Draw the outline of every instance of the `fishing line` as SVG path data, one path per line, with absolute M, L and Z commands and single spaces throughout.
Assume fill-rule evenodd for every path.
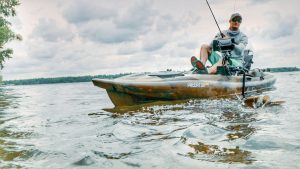
M 213 12 L 209 4 L 208 0 L 206 0 L 206 2 L 214 19 L 215 22 L 220 32 L 221 37 L 224 38 L 225 36 L 222 32 L 215 17 Z
M 236 10 L 236 1 L 238 0 L 235 0 L 234 7 L 234 14 Z

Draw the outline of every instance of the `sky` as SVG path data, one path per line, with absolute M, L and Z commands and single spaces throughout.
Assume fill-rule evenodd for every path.
M 191 69 L 190 56 L 199 55 L 199 49 L 202 44 L 208 44 L 219 31 L 208 8 L 205 0 L 108 0 L 20 0 L 21 5 L 17 7 L 17 16 L 9 19 L 15 32 L 22 35 L 23 41 L 10 42 L 7 46 L 14 49 L 13 57 L 5 62 L 2 72 L 4 80 L 51 77 L 109 74 L 135 72 L 145 72 L 162 71 L 169 69 L 178 71 Z M 248 36 L 249 41 L 248 48 L 254 51 L 254 61 L 253 68 L 259 68 L 289 66 L 300 66 L 300 17 L 299 12 L 300 0 L 209 0 L 211 6 L 222 30 L 228 29 L 230 15 L 236 11 L 244 17 L 240 30 Z

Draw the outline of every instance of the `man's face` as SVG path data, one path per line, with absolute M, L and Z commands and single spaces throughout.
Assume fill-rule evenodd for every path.
M 234 31 L 238 30 L 242 21 L 243 20 L 239 17 L 234 17 L 233 19 L 229 21 L 230 25 L 230 30 L 234 30 Z

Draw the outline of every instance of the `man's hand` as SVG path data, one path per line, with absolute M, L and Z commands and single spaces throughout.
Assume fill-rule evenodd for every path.
M 231 38 L 227 35 L 222 34 L 224 35 L 222 39 L 229 39 Z
M 235 39 L 233 38 L 231 38 L 231 42 L 234 44 L 236 44 L 235 41 Z

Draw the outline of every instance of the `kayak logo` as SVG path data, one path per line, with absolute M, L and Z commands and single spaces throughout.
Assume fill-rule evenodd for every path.
M 193 82 L 191 83 L 187 83 L 187 87 L 194 88 L 201 88 L 206 86 L 209 84 L 197 82 Z

